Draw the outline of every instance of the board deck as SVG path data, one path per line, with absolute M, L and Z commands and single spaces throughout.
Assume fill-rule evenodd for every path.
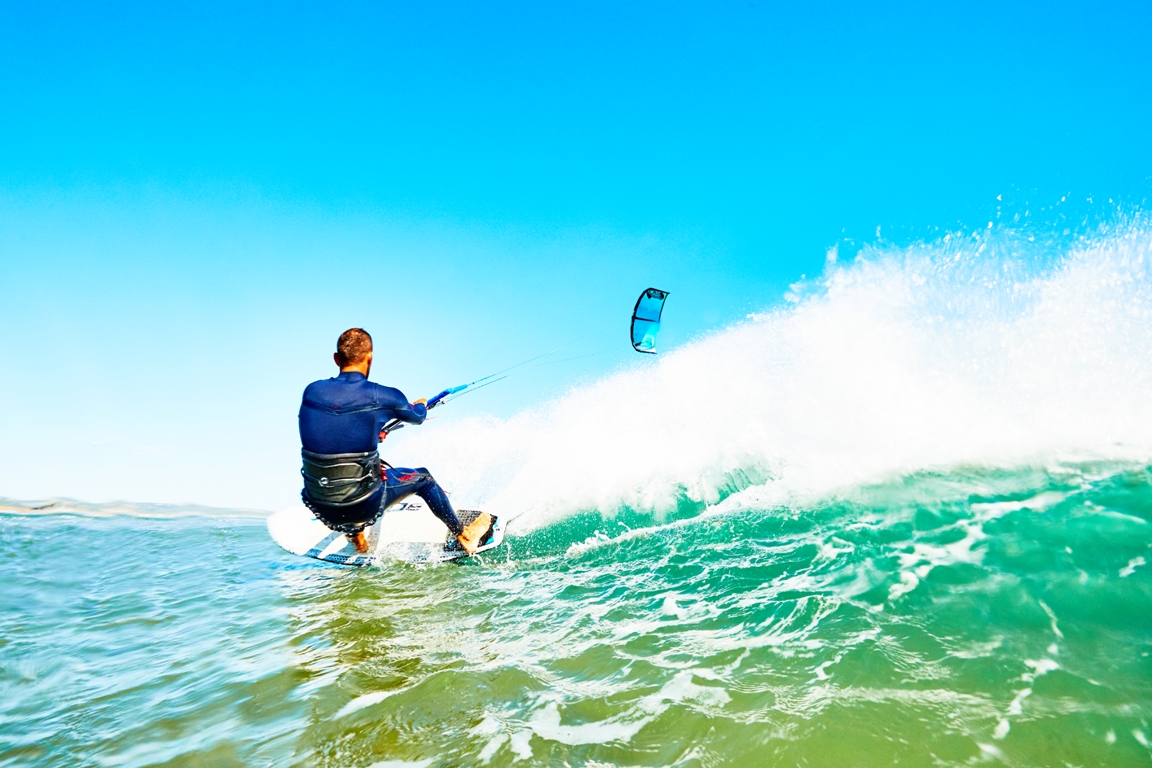
M 331 530 L 321 522 L 302 504 L 287 508 L 273 514 L 267 519 L 269 533 L 279 546 L 291 553 L 328 562 L 352 566 L 367 566 L 390 560 L 400 560 L 415 563 L 440 562 L 468 556 L 448 530 L 433 514 L 421 498 L 412 496 L 388 508 L 377 522 L 365 530 L 369 548 L 366 553 L 357 553 L 352 543 L 342 534 Z M 492 528 L 481 540 L 476 554 L 490 550 L 502 543 L 504 535 L 504 521 L 494 514 Z M 466 526 L 482 513 L 476 510 L 456 510 L 460 519 Z

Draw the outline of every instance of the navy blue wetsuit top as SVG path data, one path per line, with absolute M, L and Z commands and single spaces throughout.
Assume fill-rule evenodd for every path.
M 411 424 L 422 424 L 428 412 L 423 404 L 411 406 L 402 392 L 397 389 L 369 382 L 363 374 L 356 372 L 341 372 L 338 377 L 314 382 L 305 389 L 299 414 L 299 428 L 302 446 L 305 450 L 323 454 L 357 453 L 377 450 L 379 430 L 388 422 L 396 418 Z

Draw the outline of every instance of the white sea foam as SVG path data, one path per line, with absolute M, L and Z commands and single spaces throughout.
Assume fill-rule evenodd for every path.
M 1131 575 L 1135 572 L 1135 569 L 1146 564 L 1146 559 L 1142 556 L 1137 556 L 1137 557 L 1130 559 L 1126 566 L 1119 571 L 1119 575 L 1121 578 L 1125 578 Z
M 482 418 L 447 421 L 409 437 L 408 451 L 432 465 L 456 498 L 514 515 L 513 532 L 534 528 L 583 508 L 668 510 L 681 494 L 707 503 L 718 500 L 732 471 L 752 469 L 769 479 L 752 494 L 762 503 L 785 500 L 914 469 L 972 464 L 1006 465 L 1063 458 L 1147 458 L 1152 450 L 1152 229 L 1139 219 L 1063 246 L 1042 248 L 1019 233 L 983 232 L 905 248 L 868 248 L 854 260 L 830 260 L 821 279 L 793 286 L 788 307 L 759 315 L 663 355 L 653 365 L 635 366 L 574 390 L 546 406 L 505 420 Z
M 397 691 L 380 691 L 359 696 L 348 703 L 338 711 L 334 717 L 338 719 L 370 706 L 374 705 L 393 695 Z
M 542 738 L 571 745 L 596 744 L 603 744 L 615 742 L 627 743 L 652 719 L 652 715 L 631 719 L 615 719 L 607 721 L 574 725 L 562 725 L 560 713 L 556 702 L 551 702 L 536 714 L 530 724 L 533 731 Z

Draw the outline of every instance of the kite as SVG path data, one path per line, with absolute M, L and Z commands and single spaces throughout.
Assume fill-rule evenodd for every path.
M 631 328 L 631 342 L 636 351 L 644 353 L 655 354 L 656 338 L 660 328 L 660 321 L 664 303 L 669 293 L 665 291 L 653 288 L 648 288 L 638 298 L 632 315 Z

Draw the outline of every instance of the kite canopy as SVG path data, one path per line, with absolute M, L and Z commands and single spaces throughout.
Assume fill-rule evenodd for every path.
M 655 354 L 656 337 L 660 328 L 660 320 L 664 303 L 669 293 L 655 288 L 648 288 L 639 296 L 632 315 L 631 330 L 631 339 L 634 349 L 639 352 Z

